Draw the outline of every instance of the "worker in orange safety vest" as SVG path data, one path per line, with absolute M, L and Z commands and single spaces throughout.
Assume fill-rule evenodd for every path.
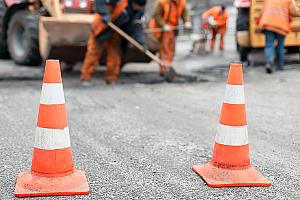
M 121 38 L 116 32 L 112 32 L 108 27 L 107 23 L 111 21 L 115 22 L 117 19 L 122 21 L 123 13 L 127 6 L 128 2 L 127 0 L 95 0 L 95 4 L 96 14 L 94 20 L 92 24 L 92 32 L 91 32 L 86 53 L 81 72 L 81 76 L 82 84 L 88 86 L 92 78 L 93 73 L 95 72 L 100 59 L 105 49 L 107 53 L 106 64 L 107 70 L 105 76 L 105 80 L 107 84 L 114 84 L 116 81 L 120 72 L 121 60 Z
M 226 32 L 227 28 L 227 20 L 229 15 L 226 9 L 226 6 L 224 5 L 220 5 L 222 6 L 215 6 L 211 8 L 202 14 L 202 18 L 203 20 L 207 20 L 210 25 L 212 34 L 212 36 L 210 44 L 210 50 L 212 51 L 214 50 L 215 42 L 217 34 L 221 35 L 220 36 L 220 41 L 219 48 L 222 52 L 224 49 L 224 36 Z
M 176 30 L 175 30 L 178 25 L 180 18 L 183 18 L 185 28 L 191 29 L 192 27 L 191 19 L 186 6 L 186 0 L 158 0 L 155 5 L 153 14 L 149 26 L 150 29 L 162 29 L 162 31 L 154 33 L 155 37 L 159 40 L 160 44 L 159 54 L 161 59 L 163 63 L 160 67 L 160 75 L 163 76 L 167 74 L 170 69 L 175 53 L 175 46 Z
M 276 49 L 278 58 L 277 70 L 283 70 L 285 52 L 284 43 L 285 37 L 291 30 L 291 16 L 296 16 L 294 17 L 300 16 L 300 8 L 296 4 L 294 0 L 266 0 L 264 6 L 263 12 L 259 22 L 259 26 L 265 34 L 266 39 L 266 43 L 264 53 L 265 53 L 266 71 L 268 73 L 272 73 L 274 69 L 275 51 L 274 41 L 277 39 L 277 45 Z

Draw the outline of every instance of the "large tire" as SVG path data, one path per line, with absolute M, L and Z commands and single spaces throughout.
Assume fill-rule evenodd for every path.
M 6 39 L 7 39 L 5 32 L 4 20 L 4 16 L 7 9 L 5 4 L 3 0 L 1 0 L 0 3 L 0 58 L 9 58 L 9 55 L 7 45 Z
M 41 57 L 39 51 L 38 31 L 39 23 L 39 14 L 23 10 L 25 11 L 19 11 L 13 15 L 10 21 L 7 33 L 8 37 L 8 48 L 10 55 L 14 61 L 18 64 L 25 65 L 37 65 L 41 63 Z

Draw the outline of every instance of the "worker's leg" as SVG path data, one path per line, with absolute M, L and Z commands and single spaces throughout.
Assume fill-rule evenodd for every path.
M 216 30 L 212 28 L 211 30 L 212 36 L 210 43 L 210 50 L 213 51 L 215 46 L 215 43 L 217 32 Z
M 276 37 L 278 42 L 276 49 L 277 51 L 278 61 L 277 68 L 278 70 L 282 70 L 285 62 L 285 49 L 284 45 L 285 37 L 283 35 L 277 34 L 276 33 Z
M 222 51 L 224 50 L 224 34 L 220 34 L 220 39 L 219 50 Z
M 161 75 L 164 74 L 171 65 L 175 54 L 175 33 L 174 31 L 170 31 L 168 32 L 164 32 L 162 33 L 160 49 L 160 57 L 165 66 L 160 66 L 160 73 Z
M 104 44 L 102 44 L 98 43 L 94 35 L 92 34 L 91 33 L 89 40 L 87 50 L 83 64 L 83 66 L 81 72 L 81 77 L 80 77 L 82 81 L 88 81 L 92 79 L 92 76 L 95 71 L 99 61 L 100 56 L 102 55 Z
M 265 47 L 264 52 L 265 56 L 265 60 L 266 64 L 272 64 L 270 65 L 274 64 L 274 52 L 275 50 L 274 45 L 275 37 L 275 33 L 270 31 L 265 31 L 266 44 Z
M 240 61 L 244 62 L 248 62 L 248 55 L 249 49 L 245 47 L 240 46 L 240 50 L 239 48 L 240 54 Z
M 121 40 L 120 36 L 116 33 L 113 33 L 112 37 L 107 41 L 107 58 L 106 63 L 107 69 L 105 77 L 105 79 L 107 82 L 108 83 L 116 81 L 120 72 L 121 60 L 121 45 L 120 47 Z

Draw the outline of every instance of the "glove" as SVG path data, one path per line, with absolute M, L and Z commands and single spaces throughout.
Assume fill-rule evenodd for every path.
M 102 22 L 106 24 L 108 24 L 108 23 L 110 20 L 110 16 L 108 15 L 103 15 L 102 18 Z
M 123 10 L 121 14 L 114 22 L 114 24 L 120 27 L 121 27 L 128 24 L 130 17 L 127 11 L 125 10 Z
M 171 27 L 167 24 L 166 23 L 163 27 L 163 30 L 167 32 L 171 31 Z
M 216 23 L 213 17 L 209 17 L 207 20 L 209 25 L 213 27 L 217 26 L 216 25 Z
M 184 25 L 185 29 L 189 29 L 188 30 L 192 29 L 192 23 L 188 21 L 189 22 L 185 22 Z

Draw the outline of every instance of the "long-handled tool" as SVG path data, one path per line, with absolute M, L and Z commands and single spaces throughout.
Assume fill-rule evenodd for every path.
M 168 82 L 172 82 L 172 81 L 177 75 L 177 74 L 173 67 L 169 66 L 167 66 L 161 61 L 162 60 L 150 51 L 144 48 L 144 46 L 139 43 L 133 38 L 117 26 L 113 23 L 112 22 L 108 22 L 108 26 L 111 28 L 127 40 L 133 45 L 141 51 L 143 52 L 150 58 L 157 63 L 162 66 L 166 66 L 168 69 L 164 76 L 165 76 L 165 80 Z
M 148 34 L 151 33 L 158 33 L 166 31 L 162 28 L 147 28 L 149 29 L 144 29 L 144 33 Z M 171 27 L 170 26 L 170 31 L 173 31 L 184 30 L 185 26 L 183 25 L 177 25 L 179 26 Z

